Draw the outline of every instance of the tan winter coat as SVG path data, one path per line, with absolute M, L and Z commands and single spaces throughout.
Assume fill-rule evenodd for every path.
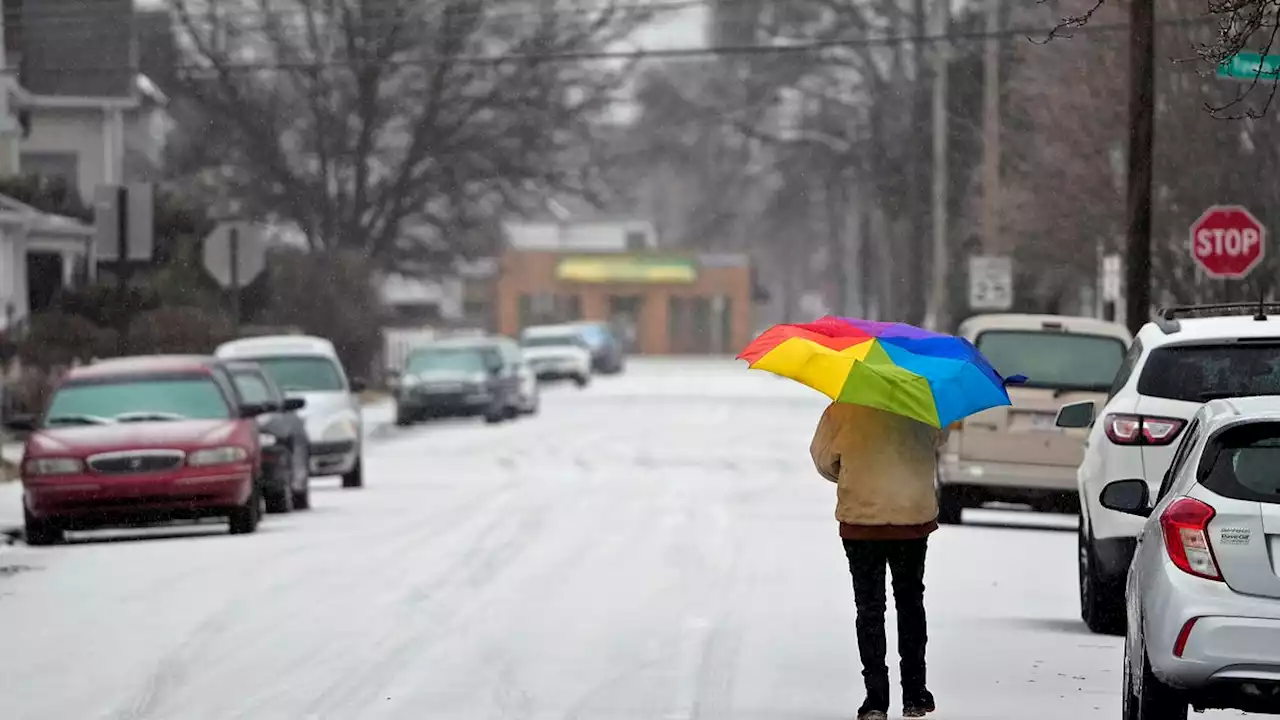
M 843 524 L 863 526 L 909 526 L 933 523 L 938 512 L 935 493 L 936 451 L 946 442 L 949 433 L 899 415 L 858 405 L 833 403 L 824 411 L 811 444 L 811 455 L 818 472 L 837 485 L 836 518 Z

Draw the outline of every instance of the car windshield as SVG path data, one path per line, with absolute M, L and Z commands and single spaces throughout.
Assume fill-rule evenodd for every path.
M 575 334 L 565 334 L 561 335 L 540 335 L 523 338 L 521 342 L 522 346 L 531 347 L 581 346 L 583 342 L 580 336 Z
M 1280 394 L 1280 342 L 1239 344 L 1204 344 L 1169 346 L 1152 350 L 1139 379 L 1138 392 L 1144 396 L 1192 402 L 1204 402 L 1217 398 Z
M 332 359 L 322 356 L 279 356 L 253 358 L 284 392 L 341 392 L 347 390 L 341 369 Z
M 140 378 L 73 383 L 61 387 L 53 396 L 43 423 L 45 428 L 118 422 L 194 419 L 226 419 L 231 417 L 230 406 L 217 384 L 208 376 Z
M 1006 377 L 1020 374 L 1030 378 L 1024 386 L 1050 389 L 1107 391 L 1123 361 L 1126 349 L 1122 341 L 1113 337 L 1076 333 L 1037 331 L 1000 331 L 985 331 L 977 337 L 976 346 L 1000 373 Z
M 485 372 L 484 352 L 478 348 L 437 349 L 424 350 L 413 353 L 406 362 L 406 371 L 410 373 L 435 372 L 464 372 L 468 373 Z
M 266 404 L 274 401 L 270 389 L 264 379 L 256 373 L 250 372 L 238 372 L 233 375 L 238 392 L 245 402 L 255 404 Z

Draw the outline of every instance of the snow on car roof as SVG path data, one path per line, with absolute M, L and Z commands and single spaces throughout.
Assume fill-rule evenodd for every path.
M 230 341 L 219 346 L 215 353 L 220 358 L 243 358 L 297 355 L 322 355 L 328 357 L 336 357 L 336 350 L 330 341 L 320 337 L 296 335 L 280 335 L 245 338 Z
M 1178 332 L 1166 333 L 1154 322 L 1146 324 L 1139 333 L 1139 337 L 1146 346 L 1151 347 L 1189 342 L 1243 338 L 1257 338 L 1274 337 L 1280 342 L 1280 318 L 1269 316 L 1263 320 L 1255 320 L 1253 315 L 1234 315 L 1204 317 L 1178 318 Z

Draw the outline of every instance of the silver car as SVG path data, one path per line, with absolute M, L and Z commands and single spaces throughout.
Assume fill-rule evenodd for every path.
M 1211 400 L 1194 415 L 1154 496 L 1144 479 L 1117 480 L 1105 486 L 1099 502 L 1106 510 L 1146 517 L 1127 579 L 1127 622 L 1123 708 L 1125 720 L 1185 720 L 1189 709 L 1235 709 L 1261 713 L 1280 713 L 1280 395 Z

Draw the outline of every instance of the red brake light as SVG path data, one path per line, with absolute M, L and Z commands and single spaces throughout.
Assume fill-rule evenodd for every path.
M 1115 413 L 1107 415 L 1104 421 L 1104 431 L 1110 441 L 1119 445 L 1139 445 L 1162 446 L 1172 443 L 1186 424 L 1184 420 L 1176 418 Z
M 1172 562 L 1180 569 L 1189 574 L 1207 579 L 1222 581 L 1208 538 L 1207 527 L 1215 515 L 1215 510 L 1207 504 L 1196 499 L 1184 497 L 1168 506 L 1160 518 L 1166 549 Z

